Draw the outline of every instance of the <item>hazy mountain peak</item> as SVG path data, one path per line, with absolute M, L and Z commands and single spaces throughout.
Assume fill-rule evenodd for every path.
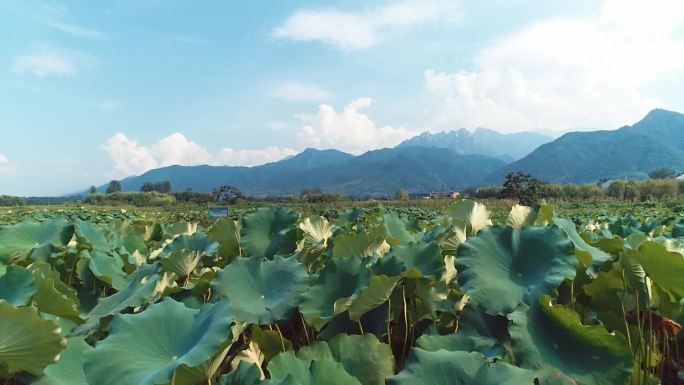
M 469 131 L 463 128 L 456 130 L 433 133 L 425 132 L 401 143 L 397 147 L 417 146 L 447 148 L 459 154 L 481 155 L 492 156 L 510 162 L 525 156 L 540 145 L 551 141 L 552 137 L 532 132 L 522 132 L 507 134 L 478 126 L 474 131 Z

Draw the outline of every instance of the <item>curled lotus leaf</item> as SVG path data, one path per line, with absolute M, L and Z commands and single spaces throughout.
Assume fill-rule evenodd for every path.
M 301 313 L 310 324 L 319 330 L 333 317 L 348 309 L 364 288 L 368 287 L 370 280 L 370 273 L 361 260 L 354 257 L 345 257 L 343 258 L 334 258 L 323 268 L 307 290 L 303 293 L 300 308 Z
M 64 219 L 55 219 L 42 222 L 26 221 L 13 225 L 0 226 L 0 264 L 7 264 L 12 260 L 24 258 L 35 250 L 47 247 L 63 247 L 67 245 L 73 236 L 74 230 L 74 226 Z

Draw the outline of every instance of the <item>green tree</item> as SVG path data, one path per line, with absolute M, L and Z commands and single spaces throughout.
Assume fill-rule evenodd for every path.
M 90 195 L 91 194 L 95 194 L 97 191 L 97 190 L 96 186 L 91 186 L 89 190 Z
M 400 188 L 397 192 L 395 196 L 395 199 L 401 201 L 405 201 L 409 199 L 409 197 L 408 193 L 405 188 Z
M 660 167 L 648 173 L 650 179 L 671 179 L 676 177 L 678 173 L 674 170 L 670 168 L 666 167 Z
M 244 193 L 236 187 L 228 185 L 224 185 L 214 189 L 212 194 L 215 201 L 219 202 L 223 202 L 231 205 L 236 203 L 240 200 L 245 198 Z
M 108 194 L 111 194 L 116 192 L 120 192 L 121 190 L 121 186 L 120 181 L 116 180 L 111 180 L 106 190 L 107 195 Z
M 510 172 L 506 177 L 501 193 L 503 198 L 517 198 L 521 204 L 529 206 L 535 204 L 538 198 L 542 183 L 538 179 L 527 173 L 517 172 L 516 173 Z

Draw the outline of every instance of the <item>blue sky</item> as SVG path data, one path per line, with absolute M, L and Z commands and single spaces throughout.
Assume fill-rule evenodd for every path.
M 505 132 L 525 130 L 560 132 L 569 130 L 612 129 L 634 122 L 655 106 L 684 111 L 681 89 L 684 85 L 684 3 L 677 0 L 645 2 L 627 0 L 587 1 L 446 1 L 442 0 L 344 1 L 75 1 L 65 2 L 0 0 L 0 22 L 4 36 L 0 43 L 0 194 L 41 195 L 63 194 L 170 164 L 254 165 L 277 160 L 308 147 L 335 148 L 354 153 L 391 146 L 417 133 L 483 126 Z

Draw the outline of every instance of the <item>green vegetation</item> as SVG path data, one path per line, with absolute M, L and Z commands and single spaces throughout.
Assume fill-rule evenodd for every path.
M 90 194 L 84 198 L 84 203 L 92 205 L 106 205 L 110 206 L 117 205 L 130 205 L 140 207 L 147 207 L 168 206 L 176 203 L 176 198 L 172 195 L 155 192 L 132 193 L 130 192 L 117 192 L 113 193 L 103 194 L 100 193 Z
M 179 203 L 170 207 L 91 211 L 74 207 L 65 211 L 22 208 L 0 211 L 0 235 L 0 380 L 15 384 L 306 384 L 570 384 L 607 385 L 676 384 L 684 366 L 681 325 L 684 320 L 684 207 L 675 203 L 571 202 L 554 206 L 506 206 L 506 201 L 492 201 L 490 209 L 471 200 L 392 201 L 349 208 L 350 202 L 272 204 L 273 208 L 238 204 L 228 218 L 212 223 L 200 217 L 188 221 L 173 217 Z
M 171 183 L 168 181 L 163 181 L 159 182 L 147 182 L 142 185 L 140 189 L 141 192 L 150 192 L 155 191 L 161 193 L 170 193 L 172 190 Z

